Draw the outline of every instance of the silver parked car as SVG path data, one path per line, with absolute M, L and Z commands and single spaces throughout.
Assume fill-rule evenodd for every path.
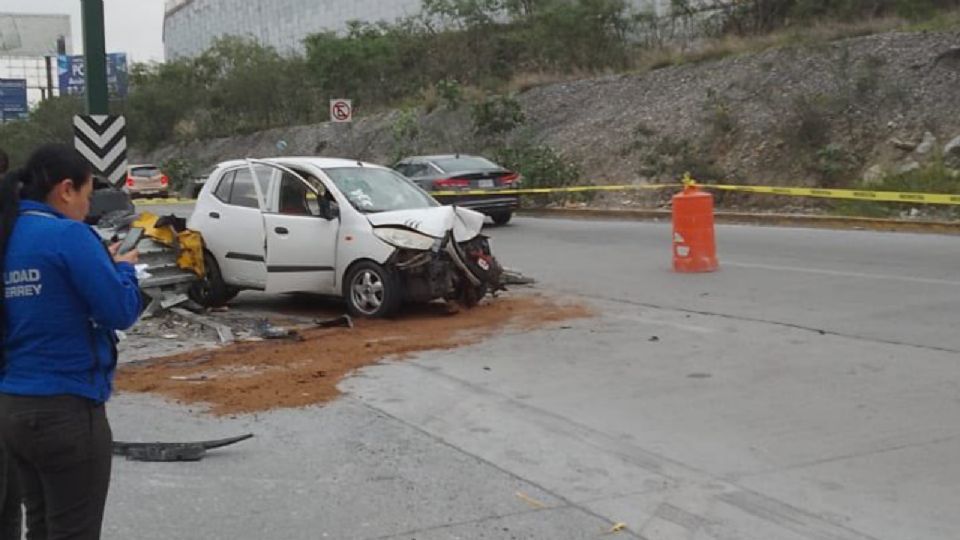
M 169 192 L 169 179 L 157 166 L 149 164 L 128 165 L 127 174 L 123 190 L 128 193 L 131 197 L 152 196 L 167 197 Z

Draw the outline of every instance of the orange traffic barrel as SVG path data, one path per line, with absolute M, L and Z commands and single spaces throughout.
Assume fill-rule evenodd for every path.
M 698 189 L 694 183 L 686 182 L 682 192 L 675 195 L 672 200 L 673 236 L 673 271 L 686 273 L 699 272 L 711 272 L 717 270 L 718 262 L 715 243 L 713 197 L 710 193 Z

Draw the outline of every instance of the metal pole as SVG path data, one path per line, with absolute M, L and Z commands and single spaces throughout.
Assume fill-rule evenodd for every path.
M 45 56 L 45 64 L 47 83 L 46 99 L 53 97 L 53 86 L 52 67 L 52 63 L 51 56 Z
M 86 97 L 87 113 L 93 115 L 108 115 L 108 93 L 107 82 L 103 0 L 82 0 L 82 22 L 84 43 L 85 65 Z

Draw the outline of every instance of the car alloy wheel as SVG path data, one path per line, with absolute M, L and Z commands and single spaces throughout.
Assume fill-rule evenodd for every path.
M 354 276 L 350 286 L 353 304 L 360 313 L 369 316 L 373 316 L 382 308 L 385 298 L 385 287 L 382 277 L 371 269 L 363 269 Z

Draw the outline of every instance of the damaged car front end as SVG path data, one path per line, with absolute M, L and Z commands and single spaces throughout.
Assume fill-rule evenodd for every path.
M 405 300 L 411 302 L 426 302 L 438 299 L 456 303 L 464 307 L 474 307 L 485 295 L 502 289 L 501 280 L 502 268 L 492 253 L 489 240 L 482 232 L 484 216 L 472 210 L 448 206 L 367 214 L 367 219 L 373 227 L 373 236 L 397 249 L 386 263 L 387 267 L 395 271 L 402 284 Z
M 460 307 L 474 307 L 485 295 L 495 293 L 503 288 L 501 282 L 502 267 L 492 254 L 489 239 L 482 234 L 483 215 L 471 210 L 453 207 L 436 206 L 428 208 L 365 214 L 366 219 L 372 227 L 372 236 L 393 249 L 382 265 L 397 283 L 402 294 L 401 303 L 424 303 L 440 299 Z M 347 275 L 345 286 L 345 294 L 354 296 L 347 303 L 363 306 L 363 294 L 370 291 L 362 279 L 358 281 L 355 275 Z
M 405 302 L 421 303 L 441 299 L 467 307 L 474 307 L 487 293 L 494 293 L 503 288 L 499 280 L 503 270 L 491 253 L 488 238 L 480 236 L 460 245 L 449 235 L 443 239 L 436 239 L 428 251 L 399 248 L 388 262 L 388 267 L 395 269 L 402 283 Z

